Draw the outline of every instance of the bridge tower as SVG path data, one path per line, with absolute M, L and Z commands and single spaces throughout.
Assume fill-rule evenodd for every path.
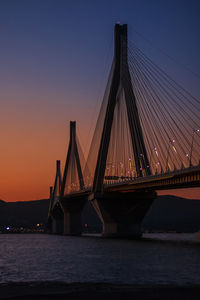
M 103 235 L 127 235 L 138 236 L 141 234 L 140 227 L 141 220 L 151 204 L 155 196 L 155 192 L 149 193 L 126 193 L 122 194 L 118 193 L 114 194 L 106 194 L 103 188 L 103 184 L 105 173 L 106 164 L 113 120 L 117 99 L 117 95 L 120 88 L 124 89 L 125 100 L 132 145 L 134 156 L 137 177 L 143 177 L 151 174 L 150 168 L 142 132 L 135 96 L 133 90 L 128 64 L 127 29 L 127 24 L 123 25 L 115 24 L 114 41 L 114 71 L 112 77 L 107 106 L 102 133 L 95 172 L 93 186 L 93 194 L 90 198 L 103 223 Z M 136 208 L 139 202 L 143 204 L 139 212 Z
M 49 201 L 49 206 L 48 215 L 48 219 L 50 217 L 53 203 L 53 186 L 50 186 Z
M 60 160 L 57 160 L 56 163 L 56 173 L 54 185 L 53 192 L 52 192 L 50 213 L 52 220 L 52 233 L 57 234 L 62 234 L 63 232 L 63 212 L 60 203 L 60 196 L 62 180 L 61 176 L 60 165 Z
M 84 190 L 84 183 L 81 164 L 80 159 L 77 142 L 76 129 L 76 121 L 70 121 L 70 138 L 67 155 L 62 184 L 61 191 L 61 198 L 60 202 L 64 213 L 64 235 L 81 235 L 81 216 L 82 210 L 87 200 L 87 197 L 80 193 Z
M 51 214 L 52 210 L 53 198 L 53 186 L 50 186 L 49 201 L 49 206 L 47 219 L 46 226 L 47 231 L 50 232 L 52 231 L 52 219 Z

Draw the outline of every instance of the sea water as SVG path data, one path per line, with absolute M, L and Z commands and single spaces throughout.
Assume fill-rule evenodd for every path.
M 140 240 L 106 239 L 99 236 L 92 236 L 72 237 L 42 234 L 0 234 L 0 283 L 11 282 L 46 281 L 69 282 L 104 282 L 109 283 L 144 284 L 168 284 L 183 285 L 200 284 L 200 243 L 194 241 L 194 234 L 145 234 L 144 239 Z

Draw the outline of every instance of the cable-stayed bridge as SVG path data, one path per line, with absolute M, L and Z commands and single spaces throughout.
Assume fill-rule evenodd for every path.
M 53 233 L 76 234 L 81 234 L 81 212 L 87 200 L 91 201 L 103 224 L 103 235 L 133 236 L 137 237 L 141 236 L 141 222 L 156 196 L 156 190 L 162 190 L 195 187 L 200 187 L 200 101 L 178 84 L 144 54 L 133 44 L 128 43 L 127 36 L 127 25 L 116 24 L 114 36 L 115 41 L 113 62 L 99 115 L 87 159 L 85 161 L 76 132 L 76 122 L 70 122 L 70 139 L 63 177 L 61 178 L 60 165 L 58 161 L 54 187 L 50 194 L 50 204 L 48 218 Z

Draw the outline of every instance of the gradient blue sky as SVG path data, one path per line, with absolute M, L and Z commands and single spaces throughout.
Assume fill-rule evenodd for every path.
M 152 59 L 194 95 L 200 99 L 200 61 L 199 57 L 200 49 L 200 0 L 160 0 L 102 1 L 34 0 L 0 0 L 0 97 L 1 107 L 0 114 L 1 136 L 1 153 L 0 198 L 11 201 L 37 199 L 48 196 L 49 186 L 54 182 L 55 160 L 60 158 L 64 166 L 68 140 L 68 120 L 77 120 L 81 144 L 86 153 L 89 144 L 93 128 L 101 101 L 111 63 L 113 50 L 113 27 L 116 22 L 128 23 L 129 39 L 139 47 Z

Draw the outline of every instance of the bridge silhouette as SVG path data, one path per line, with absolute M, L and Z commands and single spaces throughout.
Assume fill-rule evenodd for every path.
M 91 201 L 103 224 L 103 236 L 127 236 L 138 237 L 142 236 L 141 223 L 156 196 L 156 191 L 160 190 L 199 187 L 200 183 L 200 101 L 193 96 L 171 78 L 133 44 L 128 45 L 127 32 L 127 25 L 116 24 L 114 34 L 114 57 L 103 101 L 91 144 L 87 160 L 85 161 L 76 132 L 76 122 L 70 122 L 70 139 L 63 177 L 61 179 L 60 162 L 57 160 L 56 174 L 54 187 L 50 189 L 50 202 L 48 216 L 48 223 L 53 233 L 72 235 L 77 235 L 81 233 L 81 213 L 87 201 Z

